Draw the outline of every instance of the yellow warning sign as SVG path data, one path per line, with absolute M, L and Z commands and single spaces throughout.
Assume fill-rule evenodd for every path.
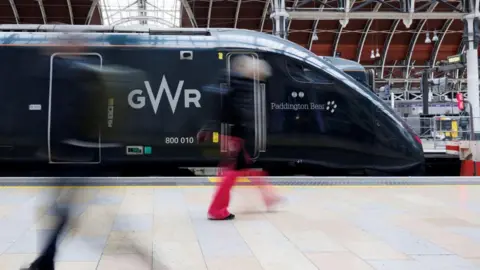
M 218 143 L 219 141 L 219 136 L 218 132 L 213 132 L 212 137 L 213 144 L 214 143 Z
M 223 60 L 223 53 L 221 52 L 218 53 L 218 58 L 219 60 Z
M 113 106 L 114 104 L 114 98 L 109 98 L 108 101 L 108 106 Z

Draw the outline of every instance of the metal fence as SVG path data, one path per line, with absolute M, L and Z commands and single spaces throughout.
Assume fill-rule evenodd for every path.
M 471 131 L 470 124 L 471 119 L 467 116 L 436 116 L 432 117 L 408 117 L 404 118 L 408 125 L 419 135 L 423 142 L 424 151 L 445 151 L 445 146 L 447 141 L 458 140 L 469 140 Z

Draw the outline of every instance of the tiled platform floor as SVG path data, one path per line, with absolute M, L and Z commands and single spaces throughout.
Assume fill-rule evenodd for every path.
M 425 270 L 480 269 L 480 186 L 453 186 L 421 187 L 291 187 L 277 189 L 290 201 L 275 213 L 264 213 L 257 194 L 253 188 L 239 188 L 235 190 L 232 211 L 237 214 L 237 220 L 218 222 L 207 221 L 205 211 L 214 188 L 210 187 L 168 188 L 93 188 L 78 190 L 80 194 L 76 197 L 77 209 L 74 214 L 78 219 L 62 242 L 57 266 L 59 270 L 141 270 L 145 269 L 226 270 L 307 270 L 314 269 L 343 270 L 392 269 Z M 0 270 L 17 269 L 34 258 L 42 237 L 52 226 L 53 217 L 46 207 L 48 188 L 0 188 Z M 126 237 L 133 239 L 150 256 L 154 253 L 155 263 L 149 258 L 145 264 L 134 254 Z

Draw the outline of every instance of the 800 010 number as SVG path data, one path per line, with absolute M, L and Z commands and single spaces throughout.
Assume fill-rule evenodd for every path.
M 165 137 L 165 144 L 192 144 L 195 142 L 195 138 L 193 137 Z

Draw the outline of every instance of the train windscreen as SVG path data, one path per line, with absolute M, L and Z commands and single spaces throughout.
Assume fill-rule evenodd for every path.
M 370 87 L 368 83 L 367 76 L 365 72 L 363 71 L 351 71 L 345 70 L 344 72 L 351 76 L 352 77 L 366 86 Z

